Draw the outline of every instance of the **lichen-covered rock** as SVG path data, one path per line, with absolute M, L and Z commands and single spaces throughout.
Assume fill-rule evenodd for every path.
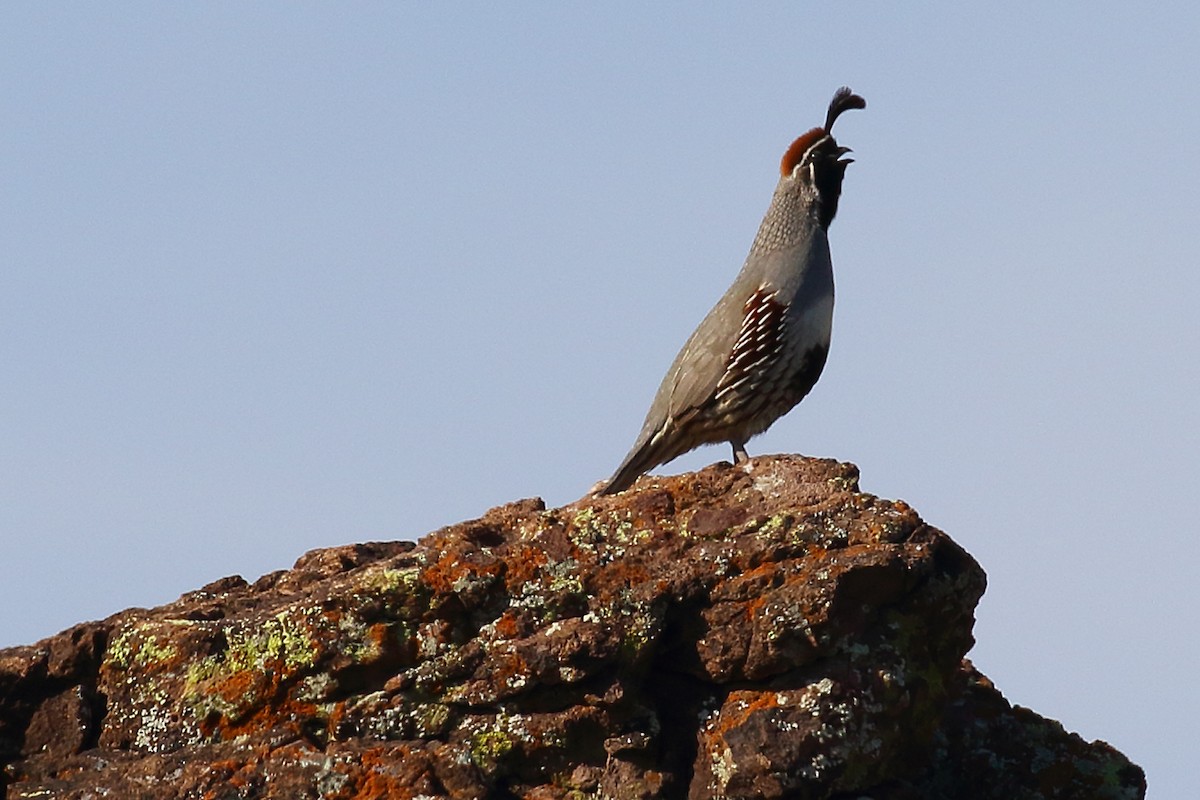
M 34 646 L 0 652 L 0 752 L 8 798 L 530 798 L 1135 798 L 1145 796 L 1142 772 L 1105 743 L 1088 743 L 1024 709 L 1011 707 L 967 661 L 975 604 L 984 590 L 984 573 L 967 554 L 903 503 L 860 493 L 853 465 L 794 457 L 762 457 L 743 467 L 717 466 L 673 479 L 642 478 L 633 491 L 547 511 L 539 500 L 516 502 L 410 543 L 374 543 L 316 551 L 253 584 L 229 577 L 154 610 L 133 610 L 77 627 Z

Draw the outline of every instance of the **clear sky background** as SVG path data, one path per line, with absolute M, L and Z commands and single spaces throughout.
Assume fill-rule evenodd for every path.
M 1006 3 L 981 13 L 962 3 L 729 5 L 719 9 L 633 3 L 476 5 L 6 2 L 0 9 L 0 543 L 0 646 L 32 642 L 82 620 L 167 601 L 222 576 L 285 569 L 305 550 L 364 540 L 411 538 L 521 496 L 566 504 L 613 470 L 635 437 L 655 388 L 681 343 L 737 272 L 774 187 L 779 157 L 794 137 L 820 122 L 833 89 L 847 83 L 869 103 L 838 121 L 837 138 L 856 152 L 831 236 L 838 291 L 832 354 L 814 394 L 750 447 L 751 453 L 800 452 L 856 462 L 866 491 L 907 501 L 973 553 L 989 574 L 971 657 L 1010 699 L 1114 745 L 1147 769 L 1152 799 L 1192 793 L 1200 712 L 1196 510 L 1200 493 L 1200 274 L 1200 12 L 1195 3 Z M 727 447 L 705 448 L 665 468 L 673 473 L 729 457 Z

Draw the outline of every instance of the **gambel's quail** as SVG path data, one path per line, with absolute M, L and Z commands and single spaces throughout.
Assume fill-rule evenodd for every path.
M 643 473 L 703 444 L 729 441 L 737 463 L 747 460 L 746 442 L 766 429 L 803 399 L 816 383 L 825 363 L 830 343 L 834 288 L 827 230 L 836 212 L 846 167 L 853 160 L 841 158 L 851 150 L 838 144 L 829 131 L 841 112 L 865 108 L 865 100 L 844 86 L 833 95 L 823 127 L 812 129 L 794 141 L 782 158 L 780 179 L 744 265 L 731 286 L 690 336 L 662 381 L 634 447 L 599 493 L 612 494 L 625 490 Z

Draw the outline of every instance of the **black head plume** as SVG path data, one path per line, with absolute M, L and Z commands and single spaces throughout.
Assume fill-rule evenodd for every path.
M 829 130 L 839 115 L 848 109 L 864 109 L 867 105 L 863 98 L 855 94 L 847 87 L 841 87 L 835 94 L 828 109 L 824 128 L 813 128 L 795 140 L 785 153 L 781 161 L 780 171 L 783 176 L 789 175 L 803 160 L 806 156 L 826 143 L 832 148 L 837 146 Z M 840 156 L 845 153 L 837 153 L 834 157 Z
M 836 91 L 829 105 L 824 126 L 825 133 L 830 133 L 833 124 L 844 111 L 852 109 L 865 109 L 866 105 L 865 99 L 855 93 L 848 87 L 843 86 Z

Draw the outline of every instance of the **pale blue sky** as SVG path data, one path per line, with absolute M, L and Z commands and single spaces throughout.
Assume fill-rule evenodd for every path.
M 737 271 L 772 192 L 779 156 L 795 136 L 820 122 L 833 89 L 848 83 L 869 105 L 839 121 L 838 139 L 856 151 L 831 235 L 838 289 L 833 348 L 823 380 L 799 408 L 750 445 L 751 453 L 800 452 L 857 462 L 867 491 L 907 500 L 976 556 L 990 575 L 971 656 L 1009 698 L 1116 746 L 1148 770 L 1152 798 L 1183 797 L 1191 788 L 1200 644 L 1196 642 L 1199 347 L 1200 13 L 1193 4 L 1007 4 L 982 13 L 961 4 L 760 5 L 703 9 L 632 4 L 458 5 L 213 3 L 9 4 L 0 7 L 0 366 L 0 536 L 5 545 L 0 646 L 26 643 L 132 605 L 155 606 L 221 576 L 284 569 L 307 549 L 363 540 L 412 538 L 519 496 L 568 503 L 611 472 L 632 442 L 659 379 L 683 340 Z M 729 457 L 726 447 L 704 449 L 665 468 L 673 473 Z

